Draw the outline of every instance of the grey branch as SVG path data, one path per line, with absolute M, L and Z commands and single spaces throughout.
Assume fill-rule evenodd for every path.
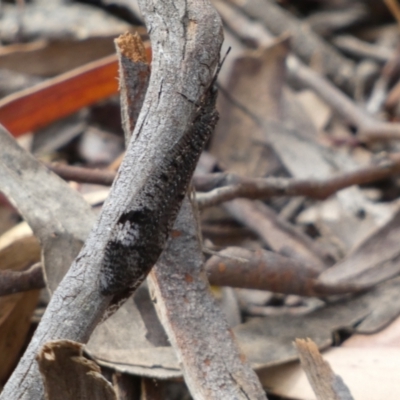
M 142 0 L 140 4 L 153 46 L 152 72 L 146 97 L 124 160 L 102 212 L 83 248 L 54 294 L 43 318 L 27 350 L 2 393 L 0 399 L 15 399 L 36 400 L 43 399 L 44 393 L 35 357 L 41 347 L 50 340 L 67 339 L 85 343 L 110 303 L 112 296 L 103 293 L 114 293 L 116 286 L 107 284 L 111 281 L 115 283 L 110 269 L 104 270 L 104 260 L 107 247 L 114 240 L 118 226 L 127 221 L 123 216 L 136 211 L 135 207 L 144 207 L 154 194 L 159 195 L 160 182 L 156 178 L 171 160 L 165 155 L 174 154 L 175 144 L 180 143 L 190 129 L 198 106 L 202 102 L 205 91 L 209 87 L 218 58 L 222 35 L 221 21 L 207 0 L 197 1 L 171 0 L 162 2 Z M 168 228 L 164 225 L 163 236 L 166 240 Z M 177 204 L 172 202 L 167 207 L 177 208 Z M 158 207 L 165 207 L 165 203 L 157 202 Z M 195 163 L 197 155 L 193 155 L 191 162 Z M 150 262 L 156 259 L 153 252 Z M 164 211 L 173 216 L 171 210 Z M 179 189 L 184 191 L 185 183 Z M 190 179 L 190 171 L 185 178 Z M 156 243 L 162 247 L 165 243 Z M 142 252 L 147 250 L 142 246 Z

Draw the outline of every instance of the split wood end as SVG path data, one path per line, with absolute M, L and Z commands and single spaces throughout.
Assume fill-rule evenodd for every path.
M 127 32 L 118 37 L 115 41 L 116 46 L 118 47 L 122 55 L 126 57 L 135 63 L 142 62 L 147 64 L 147 60 L 145 48 L 142 40 L 137 32 L 133 33 Z

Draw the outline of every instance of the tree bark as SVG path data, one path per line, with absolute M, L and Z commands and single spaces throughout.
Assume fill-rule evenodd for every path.
M 159 317 L 181 364 L 184 378 L 194 400 L 218 400 L 222 399 L 237 400 L 267 400 L 266 395 L 256 375 L 239 349 L 233 332 L 229 327 L 225 317 L 213 298 L 206 276 L 204 268 L 201 240 L 196 212 L 188 197 L 184 202 L 178 215 L 174 228 L 165 250 L 150 274 L 148 279 Z
M 35 357 L 41 347 L 49 340 L 67 339 L 85 343 L 110 304 L 113 293 L 104 289 L 105 280 L 104 261 L 106 250 L 115 234 L 115 229 L 124 213 L 131 210 L 138 198 L 144 200 L 159 193 L 160 182 L 156 179 L 165 168 L 169 158 L 190 129 L 198 107 L 209 87 L 218 58 L 222 37 L 222 27 L 218 15 L 207 0 L 173 0 L 163 1 L 141 0 L 140 4 L 151 39 L 153 52 L 152 71 L 149 86 L 143 106 L 125 157 L 108 199 L 97 222 L 83 248 L 53 296 L 44 316 L 26 352 L 0 396 L 2 400 L 16 399 L 33 400 L 44 398 L 43 386 Z M 190 167 L 179 183 L 182 190 L 191 178 Z M 180 205 L 176 203 L 168 204 L 158 201 L 157 206 L 178 210 Z M 167 231 L 172 221 L 167 221 L 163 230 Z M 188 161 L 195 164 L 198 154 Z M 147 248 L 142 246 L 143 254 Z

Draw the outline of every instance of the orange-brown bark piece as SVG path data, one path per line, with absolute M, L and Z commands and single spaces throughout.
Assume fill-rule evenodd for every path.
M 28 132 L 34 131 L 71 114 L 82 108 L 109 97 L 118 92 L 118 63 L 116 55 L 111 55 L 50 79 L 31 88 L 15 93 L 0 100 L 0 122 L 16 137 Z M 150 59 L 150 48 L 143 53 Z

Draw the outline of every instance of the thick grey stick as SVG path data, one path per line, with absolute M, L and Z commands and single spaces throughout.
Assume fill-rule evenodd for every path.
M 153 50 L 153 60 L 151 77 L 144 104 L 124 160 L 109 197 L 96 224 L 83 248 L 53 296 L 44 316 L 27 350 L 2 393 L 0 399 L 5 400 L 13 399 L 38 400 L 43 398 L 43 387 L 35 359 L 36 354 L 42 345 L 49 340 L 64 339 L 86 342 L 114 296 L 131 287 L 146 275 L 147 264 L 155 262 L 164 245 L 162 238 L 166 239 L 186 187 L 200 151 L 201 141 L 192 146 L 193 136 L 203 127 L 204 117 L 203 108 L 218 58 L 222 35 L 220 19 L 207 0 L 199 1 L 171 0 L 161 1 L 141 0 L 140 4 L 151 39 Z M 130 255 L 143 267 L 143 277 L 135 270 L 124 271 L 132 259 L 122 262 L 122 256 Z M 171 156 L 176 156 L 178 169 L 182 153 L 186 164 L 175 177 L 170 175 L 176 171 Z M 156 218 L 147 234 L 141 224 L 155 214 Z M 151 243 L 148 250 L 149 232 L 162 232 Z M 117 246 L 127 247 L 125 255 Z M 118 251 L 120 258 L 111 259 Z M 127 277 L 130 282 L 120 282 Z M 193 129 L 193 119 L 197 126 Z
M 240 353 L 233 333 L 227 323 L 223 314 L 213 298 L 209 287 L 204 269 L 202 249 L 195 209 L 187 198 L 183 204 L 176 220 L 173 232 L 162 255 L 153 269 L 148 278 L 159 317 L 181 364 L 184 378 L 194 400 L 218 400 L 222 399 L 239 400 L 266 400 L 266 396 L 256 375 Z

